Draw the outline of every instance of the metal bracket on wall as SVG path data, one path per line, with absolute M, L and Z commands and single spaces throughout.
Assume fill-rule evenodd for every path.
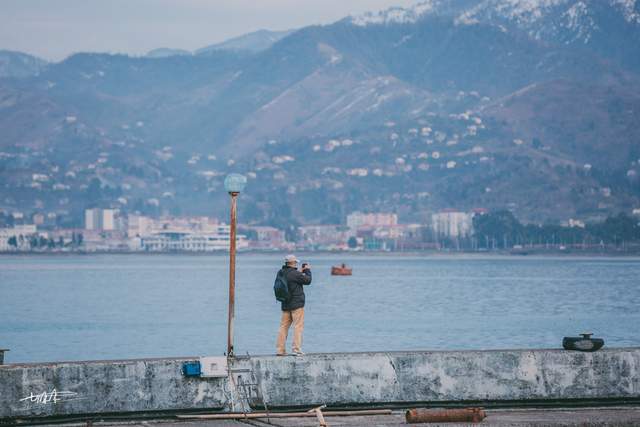
M 200 357 L 201 373 L 201 377 L 206 378 L 225 378 L 229 375 L 228 361 L 227 357 L 214 356 L 214 357 Z

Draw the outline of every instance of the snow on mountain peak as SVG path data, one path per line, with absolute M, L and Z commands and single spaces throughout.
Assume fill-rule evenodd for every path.
M 598 28 L 592 17 L 591 17 L 587 6 L 583 1 L 579 1 L 574 4 L 562 15 L 564 19 L 564 26 L 575 34 L 574 40 L 582 40 L 585 44 L 589 42 L 591 38 L 591 32 Z
M 598 27 L 593 20 L 592 12 L 594 3 L 605 2 L 624 16 L 625 20 L 630 23 L 640 23 L 640 0 L 478 0 L 474 2 L 457 0 L 424 0 L 408 8 L 394 7 L 378 12 L 368 12 L 361 15 L 350 17 L 350 23 L 360 26 L 413 23 L 428 14 L 453 14 L 456 24 L 468 25 L 490 21 L 497 18 L 515 23 L 530 31 L 541 22 L 554 15 L 562 18 L 564 22 L 560 25 L 574 32 L 577 38 L 588 40 L 590 32 Z
M 369 12 L 356 16 L 350 16 L 350 22 L 355 25 L 360 26 L 401 23 L 411 23 L 415 22 L 428 13 L 436 9 L 441 2 L 437 0 L 425 0 L 409 8 L 394 7 L 378 12 Z
M 477 22 L 477 15 L 489 12 L 503 17 L 523 23 L 532 23 L 543 17 L 551 8 L 568 3 L 574 0 L 478 0 L 477 4 L 466 8 L 462 5 L 466 3 L 442 0 L 425 0 L 408 8 L 394 7 L 378 12 L 368 12 L 361 15 L 351 17 L 351 24 L 362 26 L 373 24 L 412 23 L 429 13 L 438 12 L 447 5 L 450 9 L 459 10 L 458 23 L 469 24 Z M 635 3 L 636 0 L 610 0 L 622 3 Z M 625 5 L 625 8 L 633 9 L 633 5 Z
M 627 22 L 633 23 L 640 24 L 640 3 L 636 0 L 611 0 L 612 4 L 620 9 L 624 16 Z
M 459 20 L 472 21 L 477 20 L 477 15 L 488 12 L 492 15 L 494 14 L 522 24 L 531 24 L 542 18 L 548 13 L 550 9 L 569 2 L 571 0 L 484 0 L 474 7 L 463 13 Z

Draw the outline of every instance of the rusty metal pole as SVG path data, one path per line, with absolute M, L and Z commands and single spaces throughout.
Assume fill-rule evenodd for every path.
M 234 357 L 234 352 L 233 338 L 234 330 L 235 304 L 235 270 L 236 248 L 236 233 L 237 211 L 237 200 L 238 192 L 230 192 L 231 200 L 230 231 L 230 248 L 229 283 L 229 294 L 228 317 L 228 329 L 227 352 L 227 357 Z
M 423 423 L 436 423 L 459 422 L 463 422 L 480 423 L 486 416 L 485 411 L 481 408 L 465 408 L 463 409 L 411 409 L 405 412 L 406 423 L 410 424 Z

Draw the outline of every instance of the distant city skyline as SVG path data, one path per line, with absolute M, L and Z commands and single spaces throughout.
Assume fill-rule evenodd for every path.
M 334 22 L 348 15 L 379 10 L 394 6 L 406 7 L 415 4 L 417 0 L 351 0 L 347 2 L 336 0 L 143 0 L 130 1 L 122 0 L 99 1 L 95 0 L 3 0 L 0 9 L 0 49 L 19 51 L 34 55 L 50 61 L 59 61 L 76 52 L 103 52 L 142 55 L 155 48 L 169 48 L 193 50 L 261 29 L 284 30 Z

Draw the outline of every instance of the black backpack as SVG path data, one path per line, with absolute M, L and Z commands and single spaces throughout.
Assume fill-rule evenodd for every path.
M 275 296 L 277 301 L 282 302 L 286 302 L 289 300 L 290 296 L 288 285 L 284 269 L 278 270 L 274 284 L 274 290 Z

